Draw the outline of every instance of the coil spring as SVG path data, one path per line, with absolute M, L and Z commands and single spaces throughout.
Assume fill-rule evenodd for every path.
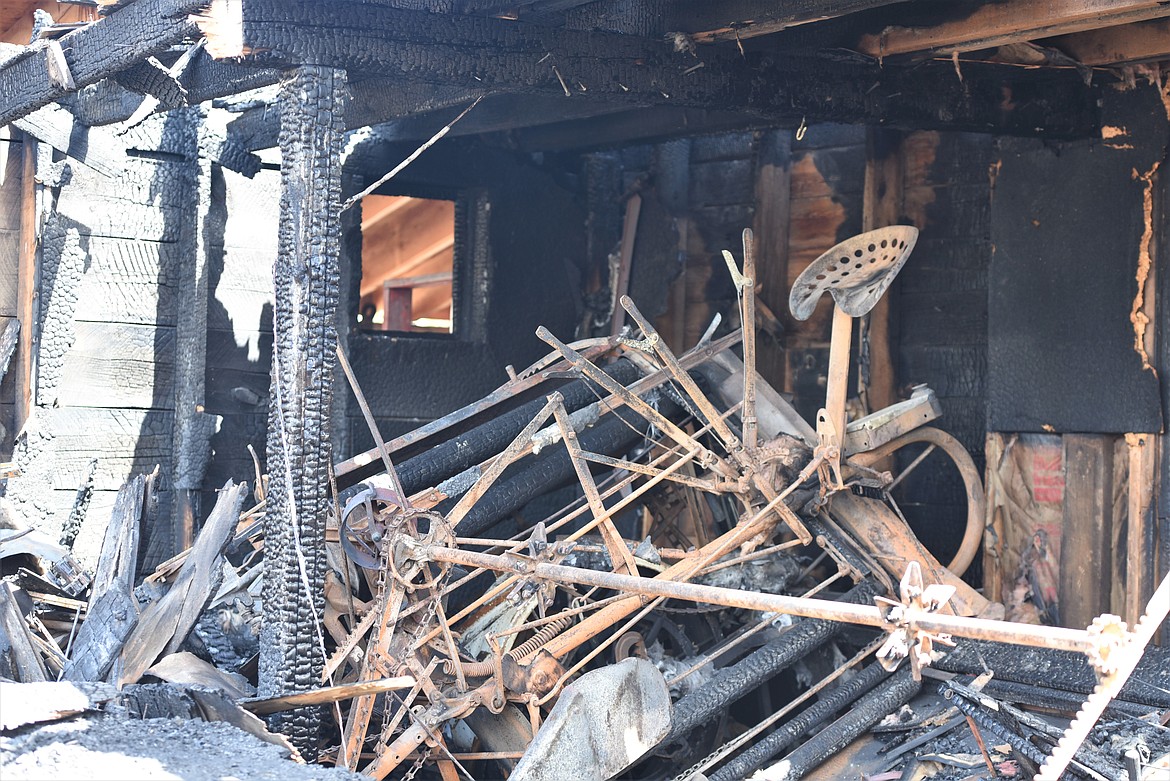
M 537 651 L 544 645 L 574 623 L 576 617 L 571 615 L 557 618 L 537 631 L 525 642 L 509 651 L 507 655 L 518 661 Z M 494 660 L 488 659 L 483 661 L 462 663 L 462 671 L 466 677 L 486 677 L 492 675 L 495 670 Z M 444 671 L 448 674 L 454 674 L 454 665 L 452 660 L 444 660 Z

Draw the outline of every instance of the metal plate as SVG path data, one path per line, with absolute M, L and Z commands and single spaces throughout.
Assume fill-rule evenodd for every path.
M 794 318 L 803 321 L 811 316 L 822 294 L 827 291 L 831 294 L 841 310 L 854 318 L 868 313 L 884 293 L 904 264 L 915 245 L 919 231 L 914 226 L 890 226 L 858 235 L 838 244 L 815 260 L 799 275 L 790 292 L 789 306 Z

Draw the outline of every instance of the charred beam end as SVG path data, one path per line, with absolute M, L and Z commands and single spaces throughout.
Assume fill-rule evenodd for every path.
M 1095 136 L 1099 125 L 1095 93 L 1072 71 L 1033 70 L 974 63 L 964 66 L 961 81 L 948 61 L 886 66 L 858 59 L 756 55 L 745 61 L 732 46 L 702 48 L 699 59 L 662 41 L 620 34 L 562 29 L 502 19 L 434 14 L 339 0 L 325 7 L 311 0 L 214 0 L 210 11 L 196 21 L 208 38 L 208 51 L 217 58 L 247 57 L 254 65 L 282 65 L 309 62 L 405 80 L 440 83 L 499 92 L 560 94 L 567 100 L 616 100 L 635 106 L 660 105 L 746 111 L 781 122 L 858 122 L 907 128 L 946 129 L 1067 138 Z
M 339 294 L 340 188 L 342 138 L 341 105 L 345 92 L 345 73 L 331 68 L 306 66 L 287 72 L 280 96 L 282 168 L 282 190 L 278 256 L 274 268 L 274 341 L 268 451 L 270 482 L 265 528 L 267 565 L 260 657 L 260 694 L 271 697 L 319 686 L 324 662 L 321 630 L 318 621 L 324 610 L 325 524 L 330 505 L 328 487 L 333 375 L 336 340 L 335 316 Z M 317 706 L 281 714 L 273 720 L 308 760 L 316 757 L 320 715 Z
M 197 35 L 197 30 L 188 20 L 187 15 L 206 5 L 207 0 L 139 0 L 116 11 L 109 16 L 65 35 L 59 42 L 76 88 L 84 87 L 140 63 L 145 59 L 188 37 Z M 48 61 L 42 47 L 32 46 L 0 68 L 0 125 L 10 122 L 61 97 L 69 91 L 52 80 Z

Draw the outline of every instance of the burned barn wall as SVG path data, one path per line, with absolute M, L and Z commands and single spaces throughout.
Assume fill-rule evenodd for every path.
M 173 479 L 172 445 L 176 387 L 176 334 L 184 253 L 196 245 L 197 127 L 194 116 L 181 112 L 154 118 L 122 137 L 128 152 L 116 155 L 117 169 L 100 171 L 39 143 L 37 148 L 38 216 L 37 294 L 34 299 L 33 374 L 30 414 L 16 443 L 15 460 L 23 475 L 9 481 L 7 495 L 22 519 L 60 533 L 82 488 L 92 491 L 77 546 L 82 556 L 93 558 L 117 491 L 130 475 L 160 469 L 158 518 L 169 519 Z M 169 524 L 161 523 L 145 533 L 147 558 L 165 557 L 172 548 Z
M 456 140 L 429 151 L 378 192 L 422 195 L 435 193 L 456 198 L 455 333 L 450 335 L 397 335 L 360 331 L 355 320 L 360 264 L 360 234 L 353 221 L 343 237 L 343 277 L 349 274 L 340 309 L 348 316 L 350 361 L 384 436 L 390 438 L 480 398 L 507 380 L 504 367 L 511 364 L 518 372 L 549 350 L 534 334 L 541 324 L 562 338 L 571 338 L 580 312 L 579 290 L 584 258 L 584 204 L 574 172 L 532 156 L 490 149 L 474 142 Z M 382 143 L 374 136 L 355 145 L 346 162 L 345 190 L 355 193 L 398 164 L 414 147 Z M 343 396 L 349 400 L 347 434 L 341 453 L 361 452 L 374 444 L 351 393 L 345 388 Z
M 938 396 L 944 415 L 931 424 L 957 437 L 982 471 L 987 409 L 988 269 L 991 256 L 990 181 L 994 141 L 989 135 L 957 133 L 917 132 L 905 135 L 896 146 L 902 169 L 901 221 L 918 226 L 920 233 L 914 252 L 889 293 L 899 397 L 907 397 L 913 384 L 927 383 Z M 923 543 L 945 563 L 956 552 L 966 518 L 967 497 L 960 474 L 943 459 L 935 455 L 907 477 L 899 505 Z M 917 451 L 904 454 L 903 462 L 917 455 Z M 980 574 L 977 565 L 970 575 L 977 580 Z
M 1103 138 L 1054 144 L 1007 138 L 999 140 L 993 219 L 994 243 L 990 363 L 991 427 L 998 431 L 1111 432 L 1159 431 L 1162 425 L 1157 379 L 1144 340 L 1146 327 L 1141 306 L 1150 260 L 1142 242 L 1150 218 L 1143 205 L 1150 182 L 1166 155 L 1166 115 L 1154 87 L 1125 91 L 1105 90 Z

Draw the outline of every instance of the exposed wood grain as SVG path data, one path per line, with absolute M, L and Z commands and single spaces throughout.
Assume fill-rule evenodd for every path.
M 1065 454 L 1065 491 L 1060 551 L 1059 612 L 1061 625 L 1073 628 L 1087 627 L 1098 615 L 1109 612 L 1112 550 L 1111 531 L 1113 524 L 1113 476 L 1114 436 L 1094 434 L 1065 434 L 1063 438 Z
M 1153 535 L 1153 510 L 1156 451 L 1155 437 L 1147 434 L 1130 434 L 1125 437 L 1128 449 L 1128 476 L 1124 597 L 1123 617 L 1132 628 L 1143 612 L 1146 602 L 1153 591 L 1153 549 L 1147 542 Z
M 77 322 L 75 326 L 75 341 L 64 357 L 60 381 L 56 389 L 58 401 L 62 406 L 155 409 L 173 409 L 175 401 L 175 331 L 173 327 L 111 323 Z
M 119 685 L 138 681 L 144 672 L 162 655 L 175 652 L 184 641 L 213 595 L 222 577 L 221 560 L 224 546 L 238 522 L 246 487 L 228 482 L 222 490 L 215 507 L 207 520 L 171 589 L 161 598 L 146 609 L 123 647 L 120 659 Z
M 926 51 L 945 53 L 968 51 L 1163 17 L 1170 15 L 1170 8 L 1157 0 L 1053 0 L 1042 4 L 1023 0 L 1010 0 L 1006 2 L 981 4 L 965 18 L 928 27 L 888 27 L 879 34 L 863 36 L 858 46 L 860 51 L 875 57 Z
M 23 159 L 21 179 L 20 248 L 17 266 L 17 314 L 21 323 L 21 335 L 17 356 L 15 427 L 22 427 L 30 414 L 33 390 L 32 364 L 37 326 L 37 311 L 35 297 L 38 283 L 37 274 L 38 241 L 36 211 L 36 144 L 26 135 L 22 145 Z
M 138 621 L 138 606 L 133 594 L 143 505 L 145 477 L 140 475 L 132 478 L 119 492 L 107 527 L 93 584 L 86 617 L 75 638 L 72 652 L 62 674 L 68 681 L 102 681 L 122 649 L 124 641 Z

